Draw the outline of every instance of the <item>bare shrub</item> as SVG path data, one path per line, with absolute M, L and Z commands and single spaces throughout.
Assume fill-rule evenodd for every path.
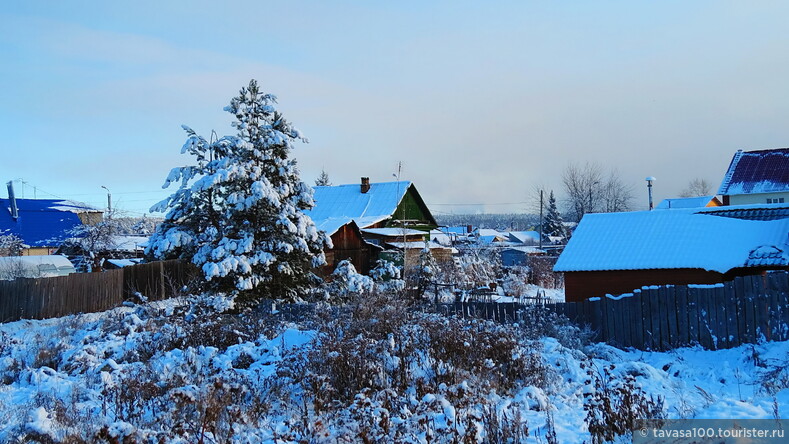
M 584 410 L 589 431 L 592 437 L 592 442 L 598 444 L 611 441 L 618 436 L 629 435 L 633 431 L 642 427 L 646 420 L 663 419 L 664 398 L 648 396 L 637 384 L 634 376 L 629 374 L 618 375 L 614 373 L 615 365 L 611 364 L 600 370 L 590 361 L 586 366 L 587 375 L 591 378 L 586 383 L 592 385 L 594 389 L 584 395 Z

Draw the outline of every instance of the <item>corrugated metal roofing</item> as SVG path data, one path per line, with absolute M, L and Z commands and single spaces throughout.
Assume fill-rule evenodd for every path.
M 585 215 L 556 264 L 555 272 L 658 269 L 701 269 L 723 273 L 738 267 L 746 266 L 752 251 L 765 246 L 772 246 L 785 251 L 789 240 L 789 219 L 779 219 L 767 221 L 721 217 L 696 210 L 677 210 L 668 211 L 648 211 L 625 213 L 598 213 Z
M 328 221 L 333 221 L 331 227 L 342 221 L 348 222 L 353 219 L 360 228 L 365 228 L 391 217 L 410 186 L 411 181 L 401 181 L 397 182 L 371 183 L 370 188 L 366 193 L 362 193 L 359 184 L 355 184 L 332 186 L 314 186 L 314 196 L 315 206 L 311 210 L 305 211 L 319 227 Z
M 11 216 L 9 199 L 0 199 L 0 235 L 14 234 L 21 238 L 26 245 L 33 247 L 51 247 L 58 246 L 68 237 L 66 232 L 81 224 L 78 213 L 100 211 L 83 203 L 65 200 L 31 199 L 16 199 L 19 216 L 16 222 Z
M 704 209 L 700 211 L 706 214 L 749 220 L 758 220 L 765 221 L 783 219 L 789 218 L 789 205 L 785 204 L 753 204 L 751 205 L 725 207 L 712 207 L 708 209 Z
M 744 152 L 740 150 L 734 156 L 718 192 L 721 195 L 730 195 L 781 192 L 789 191 L 789 148 L 781 148 L 779 149 L 750 151 Z

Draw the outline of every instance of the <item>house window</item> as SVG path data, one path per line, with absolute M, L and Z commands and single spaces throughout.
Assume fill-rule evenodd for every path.
M 767 202 L 768 204 L 775 203 L 783 203 L 785 202 L 785 198 L 767 198 Z

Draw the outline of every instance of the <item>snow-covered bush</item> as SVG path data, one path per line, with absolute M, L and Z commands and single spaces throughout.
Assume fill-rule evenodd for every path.
M 377 290 L 382 293 L 396 295 L 403 291 L 405 287 L 405 283 L 401 278 L 401 269 L 397 265 L 390 261 L 378 259 L 369 274 L 375 283 Z
M 350 260 L 342 260 L 338 264 L 334 271 L 329 278 L 329 282 L 324 292 L 326 300 L 333 303 L 342 303 L 351 301 L 362 295 L 374 291 L 374 282 L 372 278 L 358 273 Z
M 249 305 L 261 298 L 296 301 L 307 287 L 312 268 L 325 264 L 323 248 L 330 245 L 330 240 L 303 212 L 314 205 L 311 188 L 299 179 L 296 161 L 288 158 L 294 142 L 306 140 L 275 108 L 276 97 L 260 92 L 256 81 L 252 80 L 225 109 L 236 117 L 233 125 L 238 131 L 237 136 L 226 136 L 214 141 L 207 141 L 189 128 L 184 127 L 189 136 L 181 151 L 194 156 L 196 164 L 172 169 L 163 187 L 180 181 L 180 188 L 171 196 L 153 207 L 152 211 L 167 212 L 165 219 L 151 238 L 147 252 L 150 257 L 158 259 L 179 258 L 190 260 L 202 270 L 204 277 L 199 290 L 217 293 L 226 292 L 236 296 L 242 305 Z

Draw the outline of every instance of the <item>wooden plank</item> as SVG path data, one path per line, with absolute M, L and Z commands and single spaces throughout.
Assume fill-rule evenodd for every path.
M 689 338 L 688 307 L 687 294 L 687 286 L 683 285 L 677 285 L 675 288 L 675 298 L 677 313 L 677 344 L 680 346 L 685 346 L 690 345 Z
M 662 331 L 663 330 L 662 325 L 663 324 L 661 316 L 661 306 L 663 302 L 657 293 L 651 290 L 641 291 L 649 298 L 651 311 L 650 314 L 652 330 L 652 349 L 659 351 L 663 350 Z
M 617 330 L 616 311 L 616 306 L 613 300 L 605 296 L 606 305 L 607 333 L 607 342 L 615 344 L 617 343 Z
M 738 326 L 738 311 L 736 297 L 733 286 L 730 282 L 726 282 L 722 288 L 724 301 L 726 308 L 726 319 L 727 343 L 730 348 L 736 347 L 740 345 Z
M 642 341 L 645 350 L 654 350 L 653 341 L 652 318 L 651 301 L 647 294 L 638 290 L 635 294 L 639 296 L 641 305 L 642 321 Z
M 641 303 L 642 295 L 633 293 L 635 294 L 629 298 L 629 309 L 631 316 L 631 342 L 633 347 L 643 350 L 645 349 L 644 339 L 643 322 L 642 301 Z
M 759 290 L 759 294 L 755 298 L 754 305 L 757 330 L 757 341 L 765 340 L 769 341 L 772 335 L 769 330 L 769 318 L 770 316 L 769 297 L 763 290 Z
M 668 331 L 668 336 L 667 338 L 669 347 L 674 348 L 677 346 L 678 340 L 677 313 L 677 309 L 675 291 L 675 286 L 666 286 L 664 290 L 665 291 L 666 305 L 666 312 Z
M 716 311 L 716 320 L 714 332 L 717 344 L 717 348 L 721 349 L 732 348 L 729 339 L 726 306 L 726 302 L 724 288 L 721 286 L 716 286 L 713 290 L 714 307 Z
M 756 329 L 757 327 L 755 317 L 753 297 L 749 296 L 742 297 L 745 317 L 745 334 L 743 340 L 746 343 L 756 343 Z
M 712 349 L 712 343 L 709 324 L 710 324 L 710 300 L 708 291 L 705 288 L 693 288 L 698 291 L 698 313 L 699 325 L 698 329 L 700 345 L 706 349 Z
M 602 300 L 599 299 L 595 301 L 587 301 L 586 306 L 589 311 L 589 318 L 592 322 L 592 327 L 595 332 L 595 341 L 600 342 L 604 342 L 603 310 Z
M 778 304 L 778 297 L 776 292 L 768 288 L 766 284 L 765 284 L 768 301 L 768 307 L 769 315 L 768 320 L 769 324 L 768 329 L 769 334 L 768 341 L 781 341 L 781 329 L 782 317 L 781 308 Z
M 613 300 L 614 311 L 616 326 L 617 343 L 618 343 L 620 347 L 630 347 L 631 345 L 629 317 L 628 304 L 628 298 L 625 297 L 617 300 Z

